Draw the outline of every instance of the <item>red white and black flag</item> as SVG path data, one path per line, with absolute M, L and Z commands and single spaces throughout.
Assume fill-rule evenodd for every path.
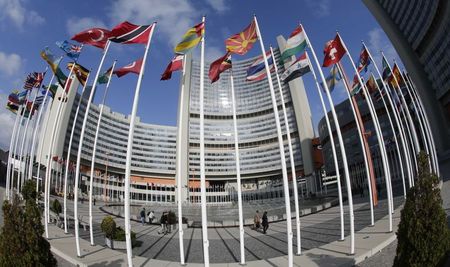
M 71 39 L 76 41 L 80 43 L 91 45 L 99 48 L 104 49 L 108 40 L 110 37 L 110 31 L 105 29 L 99 28 L 92 28 L 79 33 L 73 36 Z
M 110 41 L 112 42 L 124 44 L 146 44 L 148 41 L 150 30 L 151 32 L 152 25 L 136 25 L 126 21 L 119 24 L 112 29 L 111 34 Z
M 143 59 L 142 58 L 140 59 L 135 61 L 121 68 L 114 71 L 113 70 L 113 74 L 115 74 L 119 77 L 121 77 L 129 73 L 133 73 L 138 74 L 140 73 L 141 67 L 143 63 Z
M 209 73 L 209 77 L 212 83 L 216 82 L 220 78 L 220 74 L 226 70 L 231 68 L 232 67 L 231 56 L 231 52 L 227 52 L 226 54 L 212 63 L 211 62 Z

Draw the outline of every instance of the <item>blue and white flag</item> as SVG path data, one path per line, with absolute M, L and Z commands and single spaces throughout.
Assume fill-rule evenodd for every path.
M 247 75 L 246 80 L 249 81 L 258 81 L 263 79 L 266 77 L 266 73 L 264 59 L 262 55 L 261 56 L 257 58 L 257 59 L 247 70 Z M 273 60 L 270 52 L 269 50 L 266 54 L 267 59 L 270 71 L 271 73 L 274 69 Z
M 61 42 L 57 41 L 56 44 L 57 46 L 63 50 L 66 54 L 68 56 L 77 61 L 79 56 L 81 52 L 81 46 L 76 45 L 72 44 L 65 40 L 66 41 Z

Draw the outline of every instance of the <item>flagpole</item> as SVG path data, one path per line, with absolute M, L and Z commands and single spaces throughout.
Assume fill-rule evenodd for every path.
M 331 96 L 324 76 L 320 66 L 321 66 L 318 60 L 314 50 L 310 41 L 303 27 L 302 27 L 304 31 L 306 39 L 311 49 L 311 52 L 314 58 L 316 64 L 319 70 L 319 73 L 321 77 L 322 82 L 327 90 L 325 90 L 329 102 L 333 118 L 336 125 L 336 130 L 340 147 L 343 164 L 347 190 L 348 200 L 349 205 L 350 225 L 350 234 L 351 238 L 350 243 L 350 254 L 354 255 L 355 251 L 354 228 L 353 196 L 352 195 L 350 178 L 349 174 L 347 158 L 341 131 L 338 120 L 337 115 L 335 111 Z
M 125 172 L 125 190 L 124 188 L 125 199 L 124 205 L 125 211 L 125 231 L 127 254 L 127 261 L 129 267 L 133 266 L 132 257 L 131 235 L 130 233 L 131 229 L 130 222 L 130 184 L 131 164 L 133 143 L 133 139 L 136 115 L 142 78 L 144 73 L 146 60 L 148 53 L 153 33 L 156 26 L 156 22 L 155 21 L 151 27 L 147 43 L 145 49 L 144 55 L 138 80 L 136 86 L 131 115 L 130 122 L 128 138 L 126 159 Z
M 411 102 L 413 105 L 417 120 L 419 123 L 419 127 L 422 137 L 423 145 L 427 154 L 427 155 L 431 155 L 431 148 L 429 148 L 427 135 L 425 133 L 424 126 L 418 109 L 415 100 L 412 95 L 410 89 L 408 82 L 405 79 L 402 74 L 400 70 L 399 71 L 399 72 L 401 76 L 405 83 L 406 91 L 410 94 Z M 433 162 L 431 157 L 428 158 L 430 172 L 432 172 L 433 168 L 432 162 L 433 164 Z
M 373 74 L 371 72 L 371 76 L 380 95 L 380 97 L 383 103 L 383 105 L 386 111 L 393 135 L 395 144 L 396 145 L 396 149 L 398 153 L 399 164 L 403 185 L 404 198 L 406 199 L 406 187 L 404 171 L 402 160 L 400 146 L 399 148 L 399 143 L 397 138 L 397 134 L 395 129 L 394 124 L 390 115 L 389 112 L 387 105 L 382 92 L 378 85 L 378 84 Z M 406 159 L 406 155 L 405 153 L 405 157 Z
M 342 242 L 345 238 L 344 233 L 344 213 L 343 209 L 342 190 L 340 178 L 339 166 L 337 156 L 334 139 L 331 127 L 323 97 L 320 86 L 318 82 L 316 74 L 310 60 L 307 52 L 305 52 L 313 77 L 315 81 L 324 114 L 325 119 L 330 140 L 330 144 L 332 151 L 338 187 L 338 194 L 340 213 L 341 235 L 340 239 Z M 373 225 L 373 205 L 371 205 L 371 222 Z M 336 128 L 340 127 L 334 122 Z M 371 190 L 370 182 L 369 184 L 369 190 Z
M 293 185 L 294 200 L 295 210 L 296 228 L 297 246 L 297 250 L 296 255 L 301 255 L 301 233 L 300 229 L 301 225 L 299 211 L 299 206 L 298 193 L 296 173 L 295 165 L 295 161 L 293 153 L 292 142 L 290 134 L 290 128 L 286 111 L 285 103 L 283 94 L 282 87 L 278 71 L 277 62 L 274 55 L 272 46 L 270 46 L 271 56 L 273 60 L 274 64 L 275 72 L 279 90 L 280 98 L 282 106 L 283 114 L 285 123 L 287 139 L 288 143 L 289 155 L 291 167 L 291 173 Z
M 401 123 L 401 119 L 399 118 L 399 114 L 398 110 L 396 113 L 396 106 L 393 102 L 390 94 L 389 89 L 385 83 L 384 82 L 381 73 L 378 68 L 378 67 L 365 43 L 363 41 L 363 46 L 364 46 L 371 60 L 378 75 L 382 81 L 383 86 L 386 93 L 385 96 L 387 96 L 388 101 L 391 107 L 393 115 L 394 115 L 394 119 L 399 130 L 399 136 L 400 140 L 402 143 L 403 150 L 405 157 L 405 162 L 407 165 L 407 167 L 409 175 L 409 187 L 411 187 L 411 182 L 413 174 L 412 167 L 412 166 L 408 158 L 411 158 L 411 153 L 410 155 L 409 147 L 406 141 L 406 135 L 404 127 L 403 129 L 403 124 Z M 383 96 L 383 94 L 380 95 Z
M 21 116 L 23 106 L 21 104 L 16 112 L 16 116 L 14 125 L 11 137 L 9 150 L 8 153 L 7 177 L 6 182 L 6 198 L 9 202 L 10 198 L 10 192 L 11 178 L 11 172 L 10 174 L 12 160 L 11 159 L 12 155 L 13 145 L 18 137 L 18 134 L 16 137 L 16 132 L 18 129 L 19 119 Z
M 358 81 L 362 89 L 366 96 L 366 100 L 372 119 L 376 133 L 381 155 L 383 168 L 386 182 L 387 192 L 387 196 L 389 211 L 389 232 L 392 232 L 392 216 L 393 210 L 392 185 L 391 181 L 389 164 L 385 148 L 385 144 L 380 125 L 375 108 L 374 107 L 367 89 L 361 78 L 353 60 L 347 48 L 345 43 L 341 37 L 339 33 L 337 33 L 342 45 L 347 52 L 346 54 L 350 60 L 352 66 L 358 78 Z
M 79 225 L 78 210 L 78 186 L 80 173 L 81 157 L 84 135 L 90 108 L 94 96 L 99 75 L 110 46 L 110 41 L 108 40 L 105 47 L 104 51 L 96 73 L 87 103 L 83 120 L 82 128 L 81 129 L 78 147 L 77 155 L 77 159 L 75 171 L 74 197 L 74 210 L 75 232 L 76 248 L 78 257 L 81 257 L 81 253 L 79 239 L 79 230 L 77 226 Z
M 205 33 L 201 40 L 201 50 L 200 73 L 200 90 L 199 94 L 200 100 L 200 117 L 199 121 L 200 125 L 200 176 L 201 198 L 202 229 L 203 249 L 204 257 L 204 263 L 205 267 L 209 267 L 209 243 L 208 236 L 207 227 L 206 190 L 205 164 L 205 155 L 204 132 L 204 59 Z M 205 23 L 205 17 L 204 15 L 201 22 Z
M 425 124 L 425 128 L 428 133 L 429 140 L 431 145 L 431 150 L 433 154 L 435 164 L 435 168 L 436 174 L 440 177 L 439 165 L 437 157 L 436 148 L 435 149 L 434 139 L 428 119 L 428 117 L 424 108 L 421 100 L 416 91 L 415 86 L 408 75 L 404 73 L 405 79 L 409 82 L 412 94 L 413 94 L 417 102 L 423 117 Z
M 102 102 L 99 113 L 96 128 L 96 130 L 92 152 L 91 165 L 90 173 L 89 194 L 89 222 L 90 238 L 90 242 L 93 247 L 94 245 L 93 224 L 92 207 L 93 183 L 96 154 L 98 138 L 99 133 L 100 129 L 103 112 L 106 99 L 113 72 L 117 59 L 113 63 L 111 72 L 110 72 L 107 84 L 105 88 L 103 97 Z
M 14 187 L 14 172 L 15 174 L 14 166 L 16 166 L 16 159 L 18 147 L 19 140 L 21 133 L 24 134 L 26 134 L 21 132 L 23 124 L 26 111 L 26 105 L 27 101 L 30 91 L 27 91 L 25 98 L 24 97 L 24 102 L 22 106 L 22 113 L 20 117 L 19 127 L 17 131 L 18 131 L 17 138 L 15 139 L 14 150 L 14 158 L 13 167 L 11 171 L 12 178 L 11 179 L 11 189 L 15 188 Z M 17 183 L 17 192 L 19 192 L 19 183 Z M 19 177 L 19 174 L 17 174 L 17 177 Z
M 243 217 L 242 196 L 242 192 L 240 164 L 239 139 L 238 134 L 237 124 L 236 105 L 233 72 L 231 67 L 230 73 L 231 93 L 232 101 L 233 123 L 235 150 L 236 172 L 237 183 L 238 205 L 239 219 L 240 253 L 240 264 L 245 266 L 245 246 L 244 233 L 245 235 L 244 228 Z
M 60 101 L 58 104 L 56 116 L 53 129 L 51 135 L 50 140 L 50 144 L 48 149 L 46 169 L 45 182 L 44 196 L 45 220 L 45 233 L 47 240 L 49 237 L 48 232 L 49 214 L 50 182 L 52 175 L 52 164 L 53 166 L 52 158 L 54 153 L 56 132 L 60 125 L 61 119 L 60 121 L 60 116 L 63 102 L 66 97 L 67 84 L 71 78 L 75 64 L 73 64 L 70 71 L 61 93 Z M 57 99 L 57 92 L 55 92 L 54 99 Z M 74 228 L 77 229 L 77 227 Z
M 77 107 L 74 118 L 72 124 L 71 134 L 70 135 L 68 147 L 66 158 L 66 162 L 64 178 L 64 187 L 63 191 L 64 199 L 63 198 L 64 205 L 63 209 L 64 215 L 64 231 L 67 235 L 68 231 L 67 222 L 67 186 L 69 170 L 70 156 L 72 148 L 73 138 L 79 113 L 80 108 L 84 94 L 85 91 L 88 84 L 89 78 L 92 70 L 90 70 L 86 78 L 85 84 L 82 89 L 77 105 Z
M 288 249 L 287 247 L 288 255 L 288 265 L 289 267 L 293 266 L 293 238 L 291 218 L 292 218 L 291 213 L 290 201 L 289 190 L 289 183 L 288 179 L 286 159 L 285 155 L 283 137 L 281 129 L 278 106 L 274 90 L 273 82 L 271 77 L 270 70 L 265 50 L 263 41 L 256 16 L 254 14 L 254 21 L 257 34 L 259 40 L 266 71 L 267 78 L 269 83 L 269 87 L 271 96 L 277 131 L 281 165 L 284 189 L 286 215 L 287 233 Z
M 181 149 L 177 149 L 177 166 L 176 170 L 177 188 L 178 204 L 177 202 L 178 214 L 178 222 L 179 244 L 180 260 L 180 264 L 184 266 L 185 265 L 184 250 L 184 241 L 183 237 L 184 233 L 183 229 L 182 212 L 182 188 L 181 165 L 183 164 L 182 159 L 182 153 Z M 182 83 L 180 93 L 179 112 L 178 133 L 178 137 L 181 142 L 183 120 L 184 98 L 185 79 L 186 69 L 186 55 L 183 55 Z
M 19 168 L 17 181 L 18 189 L 19 192 L 19 183 L 20 185 L 20 189 L 22 189 L 24 180 L 24 178 L 22 174 L 22 161 L 25 144 L 25 142 L 28 136 L 28 129 L 29 125 L 33 112 L 35 101 L 39 92 L 38 88 L 35 94 L 34 95 L 28 116 L 26 122 L 24 131 L 24 135 L 22 136 L 22 140 L 19 155 Z M 30 89 L 30 93 L 31 95 L 31 91 L 34 89 Z M 25 112 L 27 108 L 26 106 L 25 110 Z M 25 170 L 25 165 L 24 168 Z

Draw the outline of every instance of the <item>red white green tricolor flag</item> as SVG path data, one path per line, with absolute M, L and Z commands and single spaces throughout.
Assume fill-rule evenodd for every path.
M 285 50 L 281 55 L 281 59 L 283 62 L 287 59 L 294 55 L 301 54 L 303 53 L 305 49 L 307 44 L 304 32 L 301 26 L 298 26 L 291 34 L 287 41 Z

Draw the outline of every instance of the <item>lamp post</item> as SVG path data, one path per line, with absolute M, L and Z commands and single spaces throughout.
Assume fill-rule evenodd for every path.
M 108 152 L 106 152 L 106 165 L 105 169 L 104 186 L 104 193 L 103 191 L 104 197 L 104 199 L 105 203 L 107 199 L 106 196 L 106 185 L 108 181 L 107 175 L 108 175 L 109 156 L 111 154 Z

